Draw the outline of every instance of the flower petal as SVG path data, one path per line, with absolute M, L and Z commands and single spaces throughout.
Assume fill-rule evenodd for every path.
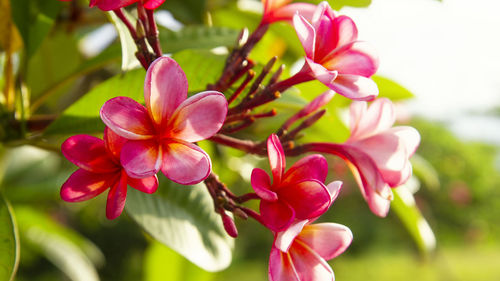
M 113 185 L 108 193 L 106 208 L 106 215 L 109 220 L 114 219 L 121 215 L 124 208 L 126 199 L 127 191 L 127 176 L 124 172 L 118 181 Z
M 350 99 L 355 100 L 362 100 L 366 101 L 373 100 L 379 93 L 377 85 L 374 81 L 368 78 L 362 76 L 345 74 L 338 74 L 335 80 L 330 85 L 326 84 L 331 89 L 335 91 L 339 94 Z
M 273 187 L 278 186 L 281 182 L 282 177 L 284 173 L 286 165 L 286 161 L 285 156 L 280 140 L 278 136 L 273 134 L 268 137 L 267 144 L 268 156 L 271 169 L 273 176 Z
M 335 201 L 339 194 L 343 183 L 340 181 L 336 181 L 332 182 L 326 186 L 330 194 L 331 202 L 332 203 Z
M 152 119 L 156 124 L 161 125 L 168 121 L 175 110 L 187 97 L 188 86 L 188 82 L 184 72 L 183 71 L 176 61 L 168 57 L 160 57 L 151 64 L 147 72 L 144 87 L 144 94 L 146 106 Z
M 296 271 L 290 256 L 288 253 L 283 253 L 278 248 L 272 247 L 270 255 L 269 266 L 269 271 L 268 273 L 270 281 L 302 281 Z
M 372 76 L 377 70 L 379 66 L 379 61 L 377 53 L 371 45 L 366 42 L 360 41 L 357 41 L 344 45 L 330 53 L 320 60 L 317 60 L 326 68 L 332 70 L 336 70 L 341 74 L 345 74 L 358 75 L 366 77 Z
M 334 82 L 338 75 L 338 72 L 335 70 L 330 70 L 326 69 L 323 65 L 319 64 L 308 58 L 307 59 L 306 57 L 304 66 L 302 70 L 307 72 L 315 79 L 316 79 L 327 86 L 333 89 L 332 86 Z
M 65 201 L 70 202 L 79 202 L 87 200 L 93 198 L 101 193 L 106 189 L 111 186 L 117 177 L 115 173 L 105 173 L 107 174 L 99 173 L 95 173 L 89 172 L 83 169 L 78 169 L 70 176 L 62 186 L 60 193 L 61 198 Z
M 144 8 L 152 10 L 157 8 L 164 3 L 165 0 L 145 0 L 144 3 Z
M 153 176 L 160 170 L 161 163 L 162 161 L 160 144 L 154 140 L 141 140 L 137 141 L 128 141 L 123 147 L 120 159 L 121 164 L 129 176 L 135 178 L 145 178 Z
M 173 114 L 169 124 L 166 130 L 166 137 L 181 139 L 190 142 L 194 142 L 206 139 L 214 135 L 222 126 L 226 117 L 228 104 L 224 95 L 219 92 L 213 91 L 206 91 L 192 96 L 179 105 Z
M 89 135 L 77 135 L 69 138 L 61 144 L 61 150 L 64 156 L 71 162 L 81 168 L 94 173 L 107 173 L 119 170 L 118 164 L 114 163 L 110 156 L 106 150 L 103 140 Z
M 113 157 L 115 161 L 115 162 L 119 163 L 120 159 L 120 156 L 123 145 L 129 140 L 127 139 L 122 137 L 113 132 L 109 127 L 105 127 L 104 134 L 103 138 L 105 146 L 107 150 Z
M 104 11 L 109 11 L 121 8 L 132 4 L 138 1 L 139 0 L 91 0 L 90 3 L 90 7 L 98 6 L 98 8 Z
M 345 251 L 351 243 L 353 238 L 352 232 L 346 226 L 334 223 L 322 223 L 318 224 L 312 224 L 305 226 L 296 239 L 304 243 L 324 259 L 327 260 L 333 259 Z
M 304 48 L 307 58 L 314 59 L 315 55 L 315 46 L 316 36 L 315 31 L 313 27 L 302 15 L 297 14 L 293 16 L 293 24 L 296 32 L 301 43 Z
M 304 157 L 292 165 L 285 174 L 282 185 L 286 185 L 294 183 L 303 181 L 307 179 L 314 179 L 319 181 L 324 182 L 328 173 L 328 164 L 326 160 L 321 154 L 315 154 Z
M 117 134 L 125 138 L 133 140 L 146 139 L 151 138 L 155 133 L 154 127 L 152 123 L 145 107 L 129 97 L 117 97 L 109 100 L 103 105 L 100 111 L 100 115 L 103 122 L 112 130 Z
M 263 22 L 270 23 L 280 21 L 286 21 L 293 25 L 293 17 L 297 12 L 307 20 L 310 21 L 316 9 L 316 5 L 308 3 L 293 3 L 280 7 L 274 10 L 270 13 L 263 15 Z
M 309 219 L 317 217 L 324 213 L 327 209 L 331 202 L 330 195 L 325 185 L 317 180 L 311 179 L 313 180 L 307 180 L 282 187 L 277 191 L 279 199 L 288 203 L 294 210 L 297 219 Z
M 334 274 L 331 268 L 325 260 L 319 256 L 316 252 L 306 245 L 296 239 L 290 248 L 289 253 L 291 257 L 295 269 L 299 276 L 301 281 L 314 281 L 318 280 L 327 281 L 334 281 Z
M 351 134 L 349 141 L 357 140 L 368 137 L 386 131 L 392 127 L 396 119 L 394 106 L 390 100 L 386 98 L 378 98 L 371 103 L 369 107 L 367 107 L 367 103 L 362 101 L 355 101 L 351 103 L 350 112 L 350 124 Z
M 159 183 L 156 175 L 150 177 L 139 179 L 129 177 L 127 180 L 128 185 L 142 192 L 149 194 L 156 192 Z
M 176 139 L 174 140 L 170 140 L 162 145 L 163 151 L 163 158 L 161 166 L 161 170 L 165 175 L 166 177 L 175 182 L 180 184 L 187 185 L 195 184 L 200 182 L 207 178 L 211 171 L 211 161 L 208 155 L 198 146 L 194 144 Z
M 419 145 L 420 141 L 420 135 L 418 131 L 412 127 L 406 126 L 398 126 L 390 129 L 390 132 L 394 134 L 399 138 L 400 142 L 404 145 L 408 155 L 409 156 L 413 155 Z
M 275 240 L 273 246 L 279 249 L 283 252 L 288 252 L 289 249 L 291 245 L 297 236 L 301 232 L 303 228 L 309 221 L 309 220 L 297 220 L 291 224 L 287 229 L 281 232 L 276 233 Z
M 260 210 L 262 220 L 266 227 L 273 231 L 278 232 L 284 230 L 291 225 L 295 217 L 295 212 L 287 203 L 280 201 L 273 202 L 261 200 L 259 208 Z
M 251 177 L 251 185 L 257 195 L 264 200 L 273 202 L 278 200 L 278 197 L 276 193 L 270 190 L 271 186 L 270 178 L 269 177 L 267 173 L 263 170 L 259 168 L 255 168 L 252 172 Z

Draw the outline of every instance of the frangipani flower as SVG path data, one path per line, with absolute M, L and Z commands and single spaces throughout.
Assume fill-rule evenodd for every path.
M 159 7 L 166 0 L 90 0 L 90 5 L 88 6 L 92 7 L 96 6 L 100 9 L 104 11 L 106 11 L 115 10 L 132 4 L 139 1 L 142 1 L 143 5 L 146 9 L 155 9 Z
M 106 215 L 108 219 L 114 219 L 122 213 L 125 203 L 128 185 L 140 191 L 150 194 L 156 192 L 158 185 L 158 181 L 156 175 L 138 179 L 128 176 L 120 164 L 120 152 L 123 145 L 127 140 L 117 135 L 107 128 L 104 130 L 104 140 L 88 135 L 78 135 L 68 138 L 62 145 L 61 149 L 64 156 L 70 161 L 80 168 L 72 174 L 62 186 L 60 193 L 62 199 L 68 202 L 78 202 L 90 199 L 98 195 L 109 188 L 106 210 Z
M 293 23 L 297 34 L 305 50 L 306 57 L 304 66 L 300 72 L 301 74 L 313 77 L 341 95 L 354 100 L 371 100 L 378 95 L 378 88 L 374 81 L 369 78 L 377 71 L 379 63 L 378 58 L 371 46 L 362 41 L 357 41 L 357 28 L 352 19 L 346 16 L 336 16 L 326 1 L 318 5 L 310 23 L 300 12 L 293 17 Z
M 296 221 L 284 231 L 276 233 L 270 256 L 269 265 L 269 277 L 270 281 L 295 281 L 318 280 L 334 280 L 334 274 L 331 268 L 326 261 L 336 257 L 345 251 L 352 241 L 353 237 L 350 229 L 342 225 L 334 223 L 309 224 L 314 220 L 303 220 L 301 221 Z M 333 202 L 339 193 L 342 183 L 337 181 L 330 184 L 328 186 Z
M 292 224 L 295 219 L 305 220 L 314 218 L 325 212 L 331 202 L 330 195 L 327 188 L 323 183 L 326 178 L 328 170 L 326 159 L 320 155 L 313 155 L 305 157 L 297 162 L 285 173 L 285 167 L 286 165 L 284 152 L 278 137 L 273 134 L 268 139 L 267 143 L 268 155 L 273 178 L 272 184 L 269 176 L 263 169 L 256 168 L 252 171 L 251 180 L 251 184 L 257 195 L 261 198 L 260 207 L 260 211 L 263 223 L 273 231 L 282 231 Z
M 117 134 L 129 140 L 124 146 L 121 156 L 121 163 L 130 176 L 140 178 L 154 175 L 161 169 L 165 176 L 175 182 L 186 185 L 198 183 L 206 178 L 211 170 L 211 162 L 209 156 L 193 142 L 204 140 L 214 135 L 221 127 L 225 119 L 227 111 L 227 101 L 223 94 L 215 91 L 208 91 L 196 94 L 187 99 L 188 83 L 185 75 L 181 68 L 173 59 L 166 57 L 160 57 L 152 63 L 147 72 L 145 83 L 145 99 L 146 107 L 127 97 L 116 97 L 106 102 L 101 109 L 101 117 L 104 123 Z
M 308 3 L 289 3 L 293 0 L 262 0 L 263 8 L 263 16 L 261 24 L 268 24 L 279 21 L 287 21 L 291 23 L 293 18 L 294 14 L 298 12 L 307 19 L 311 19 L 313 14 L 316 9 L 316 5 Z

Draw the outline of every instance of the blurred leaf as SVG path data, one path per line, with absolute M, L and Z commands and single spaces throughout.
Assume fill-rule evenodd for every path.
M 213 83 L 217 80 L 224 66 L 225 60 L 225 56 L 218 55 L 206 50 L 186 50 L 174 54 L 173 58 L 179 63 L 186 75 L 188 80 L 190 93 L 204 91 L 209 83 Z
M 370 5 L 372 1 L 370 0 L 329 0 L 327 1 L 333 9 L 338 10 L 343 7 L 345 6 L 358 7 L 366 7 Z M 303 2 L 308 2 L 318 4 L 324 0 L 307 0 Z
M 107 14 L 109 18 L 114 25 L 117 31 L 119 36 L 122 54 L 122 65 L 121 67 L 123 71 L 127 71 L 135 68 L 140 67 L 140 62 L 136 59 L 135 54 L 137 50 L 137 47 L 134 40 L 125 24 L 112 12 L 108 12 Z M 122 9 L 124 15 L 128 18 L 131 23 L 135 23 L 136 20 L 124 9 Z
M 60 135 L 86 133 L 90 134 L 103 133 L 104 125 L 100 119 L 99 114 L 100 109 L 105 102 L 110 99 L 117 96 L 125 96 L 130 97 L 139 102 L 144 102 L 143 91 L 145 72 L 143 69 L 137 69 L 124 74 L 120 74 L 102 83 L 94 88 L 80 99 L 63 112 L 61 116 L 52 123 L 46 130 L 44 136 L 55 135 Z
M 195 23 L 197 24 L 202 23 L 205 16 L 206 10 L 206 0 L 169 0 L 167 5 L 161 6 L 171 12 L 176 19 L 184 23 Z
M 436 169 L 432 165 L 431 163 L 421 156 L 417 154 L 412 156 L 411 161 L 413 172 L 413 174 L 419 178 L 425 185 L 427 187 L 432 190 L 436 190 L 439 189 L 440 185 L 439 175 Z
M 128 214 L 155 239 L 173 249 L 198 266 L 208 271 L 218 271 L 226 268 L 230 264 L 232 256 L 233 239 L 226 234 L 219 216 L 214 212 L 212 200 L 204 185 L 184 186 L 174 183 L 160 175 L 160 186 L 156 194 L 152 195 L 146 194 L 133 189 L 129 189 L 126 207 Z
M 419 250 L 422 254 L 427 255 L 433 250 L 435 249 L 436 241 L 434 233 L 416 205 L 413 195 L 404 184 L 400 187 L 393 189 L 394 198 L 391 203 L 391 207 L 395 214 L 399 218 L 410 235 L 416 244 Z
M 0 192 L 0 280 L 14 280 L 14 277 L 17 270 L 19 259 L 19 243 L 16 223 L 11 206 Z
M 214 274 L 205 271 L 194 265 L 179 254 L 160 243 L 155 241 L 153 241 L 146 251 L 144 261 L 144 272 L 145 276 L 144 281 L 161 281 L 165 280 L 165 276 L 168 276 L 168 281 L 209 281 L 214 280 Z
M 191 26 L 187 26 L 176 32 L 160 27 L 160 40 L 162 44 L 162 50 L 173 53 L 187 49 L 210 49 L 221 46 L 233 46 L 235 43 L 239 33 L 237 30 L 224 27 Z
M 77 281 L 98 281 L 99 279 L 94 263 L 99 265 L 104 262 L 104 257 L 100 250 L 91 242 L 76 232 L 59 224 L 39 211 L 30 207 L 17 207 L 15 208 L 19 223 L 21 236 L 28 244 L 36 250 L 41 252 L 49 260 L 62 271 L 72 280 Z
M 14 23 L 11 14 L 10 0 L 0 0 L 0 30 L 3 30 L 0 34 L 0 50 L 8 50 L 8 53 L 14 52 L 18 50 L 22 45 L 22 40 L 20 36 L 19 32 Z
M 23 39 L 28 58 L 32 56 L 41 44 L 49 32 L 53 25 L 56 17 L 62 6 L 61 1 L 33 0 L 16 0 L 11 2 L 12 15 L 14 20 Z
M 371 77 L 376 83 L 379 89 L 379 97 L 385 97 L 391 99 L 392 101 L 396 101 L 408 99 L 415 97 L 412 93 L 402 86 L 395 82 L 387 78 L 381 76 L 375 75 Z

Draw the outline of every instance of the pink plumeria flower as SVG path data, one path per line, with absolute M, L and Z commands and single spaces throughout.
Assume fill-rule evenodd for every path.
M 100 194 L 109 188 L 106 209 L 106 215 L 108 219 L 114 219 L 122 213 L 125 203 L 128 185 L 140 191 L 150 194 L 156 192 L 158 185 L 158 181 L 156 175 L 138 179 L 128 176 L 120 164 L 120 152 L 123 145 L 127 140 L 117 135 L 106 127 L 104 134 L 104 140 L 88 135 L 78 135 L 68 138 L 62 145 L 61 149 L 64 156 L 70 161 L 79 167 L 67 180 L 62 186 L 60 193 L 62 200 L 69 202 L 78 202 L 88 200 Z
M 320 155 L 313 155 L 305 157 L 297 162 L 285 173 L 285 167 L 286 165 L 284 152 L 278 137 L 273 134 L 268 138 L 267 143 L 268 155 L 273 178 L 273 183 L 265 171 L 259 168 L 255 168 L 252 172 L 251 179 L 252 186 L 257 195 L 261 198 L 260 207 L 260 211 L 263 223 L 273 231 L 280 231 L 285 229 L 296 219 L 304 220 L 316 217 L 323 213 L 328 207 L 331 201 L 329 192 L 327 188 L 323 183 L 326 178 L 328 170 L 328 166 L 325 158 Z
M 192 143 L 209 138 L 215 134 L 222 126 L 227 112 L 227 101 L 222 93 L 214 91 L 206 91 L 187 98 L 188 84 L 185 74 L 180 67 L 173 59 L 166 57 L 160 57 L 151 64 L 146 75 L 144 91 L 146 107 L 127 97 L 117 97 L 107 101 L 101 109 L 100 115 L 104 123 L 117 134 L 129 140 L 124 146 L 121 155 L 121 163 L 130 176 L 140 178 L 154 175 L 160 170 L 170 179 L 175 182 L 186 185 L 198 183 L 206 178 L 211 171 L 211 162 L 209 157 L 200 147 Z
M 302 15 L 307 19 L 311 19 L 313 14 L 316 9 L 316 5 L 308 3 L 289 3 L 293 0 L 262 0 L 263 8 L 264 10 L 262 19 L 261 24 L 268 24 L 279 21 L 286 21 L 291 23 L 293 18 L 294 14 L 298 12 Z
M 293 17 L 293 24 L 306 53 L 305 63 L 299 75 L 312 77 L 316 79 L 343 96 L 355 100 L 373 100 L 378 94 L 378 88 L 374 81 L 369 78 L 377 71 L 379 63 L 378 58 L 371 46 L 365 42 L 357 40 L 357 28 L 352 19 L 346 16 L 336 16 L 326 1 L 318 5 L 310 23 L 304 16 L 297 14 Z
M 107 11 L 119 9 L 130 5 L 139 1 L 142 1 L 143 5 L 146 9 L 150 9 L 152 10 L 157 8 L 166 0 L 90 0 L 90 2 L 89 6 L 92 7 L 96 6 L 100 9 L 104 11 Z
M 334 275 L 332 270 L 326 261 L 336 257 L 345 251 L 352 241 L 353 237 L 350 229 L 340 224 L 330 223 L 311 224 L 314 220 L 297 220 L 285 230 L 281 232 L 275 233 L 275 237 L 271 251 L 269 263 L 269 277 L 270 281 L 294 281 L 317 280 L 334 280 Z M 333 202 L 339 194 L 342 184 L 338 181 L 329 184 L 328 189 L 331 195 L 331 202 Z

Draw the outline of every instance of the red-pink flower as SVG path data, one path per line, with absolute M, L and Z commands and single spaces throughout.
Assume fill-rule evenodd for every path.
M 273 231 L 282 231 L 292 224 L 295 219 L 305 220 L 315 218 L 324 212 L 329 206 L 331 202 L 329 191 L 323 183 L 326 178 L 328 170 L 328 166 L 325 158 L 320 155 L 313 155 L 305 157 L 297 162 L 285 173 L 285 167 L 286 165 L 284 152 L 278 137 L 273 134 L 268 139 L 267 143 L 268 155 L 273 178 L 273 183 L 265 171 L 259 168 L 255 168 L 252 172 L 251 179 L 252 186 L 257 195 L 261 198 L 260 207 L 260 211 L 263 223 Z
M 90 0 L 90 7 L 92 7 L 96 6 L 100 9 L 104 11 L 106 11 L 115 10 L 132 4 L 139 1 L 142 1 L 143 5 L 146 9 L 155 9 L 159 7 L 166 0 Z
M 151 176 L 155 174 L 161 169 L 165 176 L 175 182 L 182 184 L 195 184 L 205 179 L 211 171 L 211 162 L 209 157 L 200 147 L 193 143 L 213 136 L 221 127 L 225 119 L 227 111 L 227 101 L 223 94 L 215 91 L 208 91 L 196 94 L 187 99 L 188 83 L 185 75 L 181 68 L 173 59 L 166 57 L 160 57 L 152 63 L 147 72 L 145 83 L 145 99 L 146 107 L 127 97 L 116 97 L 106 102 L 101 109 L 101 117 L 104 123 L 117 134 L 129 140 L 124 146 L 121 155 L 121 163 L 130 176 L 139 178 Z
M 308 3 L 289 3 L 293 0 L 262 0 L 263 8 L 264 9 L 263 16 L 261 24 L 268 24 L 279 21 L 286 21 L 291 22 L 294 15 L 298 12 L 302 15 L 307 19 L 311 19 L 313 14 L 316 9 L 316 5 Z
M 303 68 L 299 73 L 303 76 L 313 77 L 341 95 L 354 100 L 371 100 L 378 95 L 378 88 L 374 81 L 369 78 L 376 72 L 379 64 L 377 56 L 371 46 L 362 41 L 357 41 L 357 28 L 352 19 L 346 16 L 336 16 L 334 12 L 326 2 L 322 2 L 317 8 L 310 23 L 303 15 L 296 14 L 293 19 L 294 27 L 306 53 L 306 60 Z
M 104 140 L 88 135 L 78 135 L 68 138 L 62 145 L 61 149 L 64 156 L 70 161 L 80 168 L 72 174 L 62 186 L 60 194 L 62 199 L 69 202 L 78 202 L 90 199 L 109 189 L 106 208 L 106 215 L 108 219 L 114 219 L 122 213 L 125 203 L 128 185 L 136 189 L 149 194 L 154 193 L 158 186 L 158 181 L 156 175 L 140 179 L 133 178 L 128 176 L 120 164 L 120 152 L 123 145 L 127 140 L 117 135 L 107 128 L 104 130 Z

